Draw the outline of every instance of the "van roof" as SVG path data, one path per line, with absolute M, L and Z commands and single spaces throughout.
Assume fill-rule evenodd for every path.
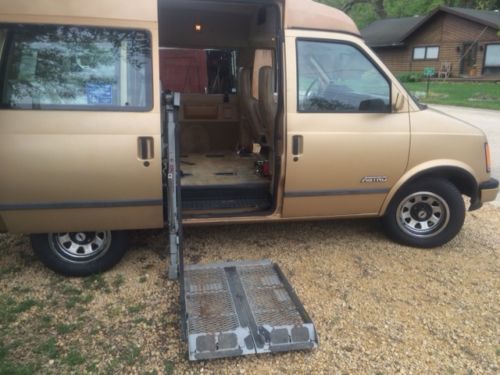
M 311 0 L 284 0 L 285 6 L 285 28 L 315 29 L 329 31 L 335 31 L 344 32 L 361 36 L 358 28 L 352 19 L 340 10 Z
M 79 0 L 1 0 L 0 17 L 5 15 L 8 20 L 21 21 L 27 18 L 35 17 L 32 21 L 37 22 L 39 17 L 55 17 L 60 18 L 62 23 L 72 23 L 77 21 L 74 18 L 87 18 L 137 21 L 156 21 L 157 17 L 157 0 L 126 1 L 120 0 L 87 0 L 83 2 Z
M 78 17 L 101 18 L 143 21 L 157 21 L 157 3 L 167 3 L 177 0 L 146 0 L 136 1 L 110 0 L 86 0 L 84 7 L 80 0 L 66 0 L 62 2 L 58 0 L 2 0 L 2 7 L 0 14 L 13 15 L 19 16 L 24 15 L 38 16 L 39 15 L 65 17 Z M 359 30 L 351 18 L 338 9 L 310 0 L 213 0 L 214 3 L 226 2 L 256 4 L 268 4 L 277 3 L 284 7 L 284 28 L 316 29 L 330 31 L 337 31 L 360 35 Z M 211 0 L 197 0 L 197 2 L 209 4 Z

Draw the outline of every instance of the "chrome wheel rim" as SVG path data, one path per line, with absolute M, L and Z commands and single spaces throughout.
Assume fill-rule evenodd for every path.
M 405 197 L 398 207 L 397 214 L 398 226 L 406 233 L 416 237 L 431 237 L 437 235 L 445 229 L 449 221 L 450 213 L 449 207 L 445 200 L 437 194 L 429 192 L 418 192 Z
M 82 261 L 93 259 L 102 255 L 109 249 L 111 242 L 111 233 L 108 231 L 102 231 L 98 232 L 70 232 L 49 234 L 49 238 L 51 246 L 56 252 L 66 258 L 70 258 L 75 260 Z

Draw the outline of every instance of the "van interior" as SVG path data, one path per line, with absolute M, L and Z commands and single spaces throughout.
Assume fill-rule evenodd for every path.
M 279 9 L 274 5 L 266 5 L 262 3 L 238 2 L 232 3 L 202 0 L 159 0 L 160 75 L 162 90 L 182 93 L 176 122 L 180 128 L 179 144 L 180 154 L 182 211 L 185 217 L 201 217 L 234 214 L 261 214 L 272 210 L 276 176 L 278 176 L 281 134 L 277 133 L 278 96 L 278 56 L 276 42 L 280 24 Z

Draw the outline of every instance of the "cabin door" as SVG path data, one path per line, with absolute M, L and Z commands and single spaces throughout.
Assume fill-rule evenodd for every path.
M 471 42 L 467 42 L 462 45 L 461 68 L 461 74 L 464 75 L 475 76 L 477 73 L 477 65 L 476 67 L 477 59 L 477 43 Z

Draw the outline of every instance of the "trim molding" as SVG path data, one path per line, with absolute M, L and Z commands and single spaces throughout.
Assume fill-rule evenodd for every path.
M 386 194 L 391 190 L 388 188 L 379 188 L 377 189 L 360 189 L 338 190 L 315 190 L 295 191 L 285 192 L 284 197 L 287 198 L 314 197 L 329 196 L 338 196 L 361 195 Z
M 152 199 L 148 200 L 139 200 L 107 201 L 78 201 L 56 202 L 28 203 L 18 203 L 0 204 L 0 211 L 9 211 L 32 210 L 64 209 L 100 208 L 134 207 L 149 206 L 162 206 L 164 202 L 160 199 Z

